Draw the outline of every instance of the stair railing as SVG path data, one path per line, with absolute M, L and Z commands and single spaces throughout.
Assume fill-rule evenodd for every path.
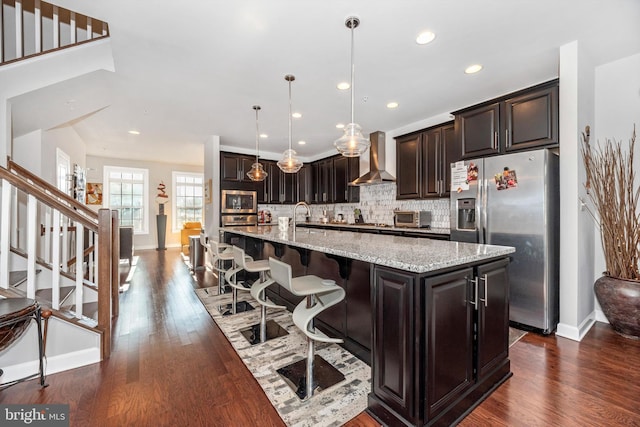
M 76 319 L 83 319 L 84 285 L 88 283 L 97 288 L 98 310 L 97 328 L 102 332 L 102 358 L 109 358 L 111 343 L 111 316 L 117 313 L 117 294 L 119 287 L 118 265 L 119 252 L 113 250 L 112 245 L 118 234 L 119 226 L 116 211 L 101 209 L 96 213 L 24 168 L 9 160 L 7 169 L 0 167 L 2 206 L 0 212 L 0 287 L 7 288 L 9 283 L 9 252 L 22 250 L 11 246 L 12 241 L 20 244 L 23 239 L 15 237 L 16 230 L 21 229 L 26 216 L 26 232 L 27 298 L 36 298 L 36 265 L 40 263 L 51 267 L 51 277 L 52 309 L 60 310 L 61 297 L 60 293 L 61 277 L 73 273 L 74 282 L 75 312 Z M 73 227 L 75 261 L 73 270 L 65 271 L 67 262 L 62 262 L 62 248 L 66 234 L 60 231 Z M 40 221 L 45 216 L 45 223 L 51 223 L 51 236 L 47 239 L 37 238 L 43 226 Z M 89 238 L 89 245 L 85 247 L 85 229 Z M 94 251 L 88 250 L 88 246 L 94 246 Z M 49 231 L 49 226 L 44 226 L 45 231 Z M 92 272 L 94 265 L 97 272 Z M 45 262 L 46 257 L 51 262 Z
M 0 65 L 6 64 L 30 58 L 53 51 L 66 48 L 109 37 L 109 30 L 106 22 L 39 0 L 0 0 L 0 17 Z

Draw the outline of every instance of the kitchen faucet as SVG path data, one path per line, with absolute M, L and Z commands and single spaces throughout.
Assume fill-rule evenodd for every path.
M 293 219 L 292 217 L 293 233 L 295 237 L 296 227 L 296 213 L 298 206 L 302 206 L 306 208 L 307 213 L 306 215 L 310 217 L 311 215 L 310 208 L 309 206 L 306 202 L 302 201 L 296 204 L 293 209 Z

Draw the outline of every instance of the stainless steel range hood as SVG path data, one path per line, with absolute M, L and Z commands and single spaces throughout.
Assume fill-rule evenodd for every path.
M 356 186 L 378 184 L 397 181 L 395 177 L 385 171 L 385 133 L 380 131 L 370 133 L 369 138 L 371 143 L 370 152 L 370 171 L 361 176 L 349 184 Z

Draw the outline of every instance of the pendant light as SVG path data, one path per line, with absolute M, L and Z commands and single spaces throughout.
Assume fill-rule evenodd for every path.
M 283 158 L 277 162 L 278 167 L 285 173 L 297 173 L 301 168 L 303 164 L 297 157 L 296 151 L 291 148 L 292 144 L 292 118 L 291 95 L 291 82 L 295 80 L 295 76 L 287 74 L 285 78 L 289 85 L 289 123 L 288 136 L 289 148 L 283 154 Z
M 346 157 L 357 157 L 365 153 L 371 144 L 369 140 L 363 137 L 360 126 L 354 122 L 354 76 L 355 72 L 354 59 L 354 29 L 358 27 L 360 20 L 356 17 L 349 17 L 345 22 L 346 27 L 351 30 L 351 117 L 351 121 L 344 129 L 344 135 L 335 141 L 334 145 L 339 153 Z
M 253 181 L 263 181 L 269 174 L 263 169 L 263 165 L 259 163 L 259 140 L 258 113 L 261 108 L 259 105 L 255 105 L 252 107 L 255 111 L 256 119 L 256 161 L 252 164 L 251 171 L 247 172 L 247 176 Z

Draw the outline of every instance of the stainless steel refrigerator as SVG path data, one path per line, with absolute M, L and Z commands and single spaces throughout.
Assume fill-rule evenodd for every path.
M 555 329 L 559 320 L 559 162 L 557 154 L 546 149 L 542 149 L 460 162 L 452 165 L 451 200 L 450 216 L 451 224 L 451 240 L 511 246 L 516 248 L 509 269 L 510 291 L 510 321 L 548 334 Z

